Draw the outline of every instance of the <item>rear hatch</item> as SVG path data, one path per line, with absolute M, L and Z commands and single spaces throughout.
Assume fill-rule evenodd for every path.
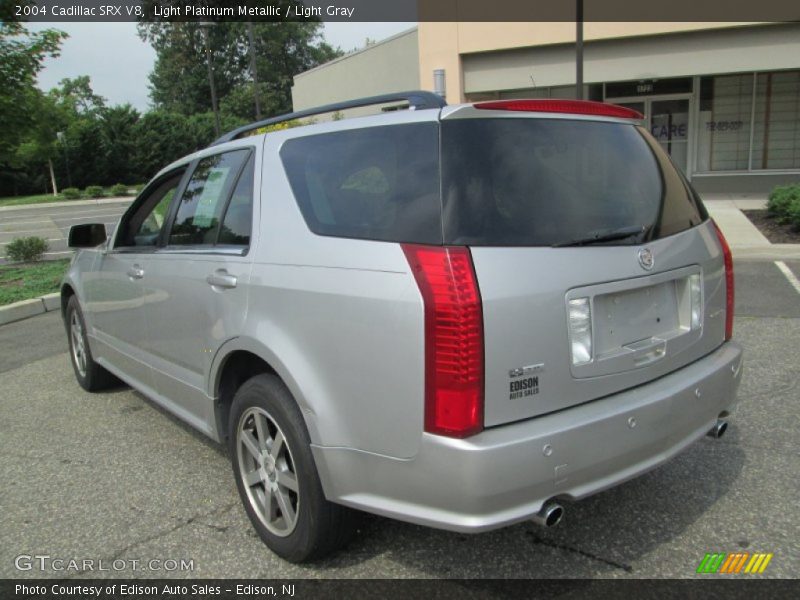
M 441 135 L 444 244 L 469 246 L 483 303 L 485 354 L 485 426 L 489 427 L 560 410 L 646 383 L 703 357 L 723 342 L 725 333 L 725 277 L 722 251 L 714 228 L 696 195 L 654 139 L 637 122 L 610 118 L 514 112 L 464 107 L 443 112 Z

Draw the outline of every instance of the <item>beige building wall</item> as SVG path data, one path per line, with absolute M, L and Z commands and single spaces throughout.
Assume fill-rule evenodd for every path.
M 419 71 L 418 31 L 414 28 L 295 76 L 292 90 L 293 110 L 301 110 L 340 101 L 393 92 L 418 89 L 420 76 Z
M 552 65 L 551 72 L 558 75 L 534 77 L 537 86 L 574 83 L 574 58 L 575 24 L 570 22 L 420 22 L 419 27 L 419 56 L 420 88 L 433 90 L 433 70 L 445 68 L 447 100 L 452 103 L 464 101 L 466 75 L 462 70 L 462 62 L 471 61 L 470 68 L 485 70 L 509 62 L 531 61 L 531 53 L 526 51 L 535 47 L 538 55 L 532 59 L 543 64 L 552 59 L 561 60 L 559 55 L 568 45 L 572 66 L 565 71 L 562 64 Z M 678 33 L 730 29 L 756 23 L 726 23 L 693 22 L 686 23 L 644 22 L 589 22 L 584 25 L 584 39 L 586 43 L 585 77 L 591 77 L 593 42 L 649 36 L 656 48 L 662 40 L 661 36 Z M 493 89 L 512 89 L 516 87 L 531 87 L 530 72 L 525 77 L 526 82 L 520 81 L 510 87 L 495 78 L 503 87 Z M 508 54 L 500 51 L 512 49 L 514 53 Z M 598 73 L 595 81 L 603 80 Z M 625 75 L 624 80 L 636 77 Z
M 606 39 L 587 43 L 584 54 L 584 83 L 597 83 L 627 80 L 652 79 L 721 73 L 728 73 L 797 68 L 800 55 L 800 24 L 778 24 L 689 32 L 667 35 Z M 493 53 L 479 53 L 462 56 L 463 93 L 468 94 L 479 92 L 551 86 L 572 85 L 575 80 L 575 44 L 555 44 L 536 48 L 524 48 Z

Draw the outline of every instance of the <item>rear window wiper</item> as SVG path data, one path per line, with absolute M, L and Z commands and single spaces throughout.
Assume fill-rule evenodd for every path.
M 591 235 L 569 241 L 553 244 L 552 247 L 583 246 L 610 241 L 626 239 L 635 235 L 639 235 L 643 239 L 652 227 L 652 225 L 643 225 L 639 226 L 633 226 L 625 227 L 613 230 L 603 230 L 595 232 Z

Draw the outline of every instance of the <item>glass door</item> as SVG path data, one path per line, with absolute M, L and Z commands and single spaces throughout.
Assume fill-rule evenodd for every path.
M 649 99 L 648 124 L 650 132 L 681 170 L 686 174 L 688 165 L 689 128 L 690 103 L 688 98 L 681 98 L 677 99 Z
M 643 115 L 647 118 L 646 104 L 644 100 L 640 101 L 624 102 L 618 102 L 612 99 L 606 101 L 617 105 L 625 107 L 637 111 Z
M 614 99 L 609 97 L 605 101 L 636 110 L 644 115 L 644 123 L 653 136 L 670 156 L 675 163 L 684 173 L 688 175 L 690 126 L 690 96 L 678 97 L 672 96 L 631 98 Z

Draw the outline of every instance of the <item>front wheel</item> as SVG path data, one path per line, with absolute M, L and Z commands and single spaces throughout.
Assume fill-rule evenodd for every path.
M 79 385 L 86 390 L 92 392 L 108 388 L 119 383 L 118 379 L 93 360 L 87 337 L 85 321 L 77 297 L 73 295 L 69 299 L 66 310 L 66 324 L 71 361 Z
M 347 542 L 353 531 L 353 511 L 325 499 L 310 448 L 310 440 L 301 414 L 291 394 L 279 378 L 263 373 L 252 378 L 242 385 L 234 397 L 229 423 L 229 439 L 231 460 L 238 490 L 250 520 L 264 543 L 274 552 L 286 560 L 297 563 L 318 559 L 336 550 Z

